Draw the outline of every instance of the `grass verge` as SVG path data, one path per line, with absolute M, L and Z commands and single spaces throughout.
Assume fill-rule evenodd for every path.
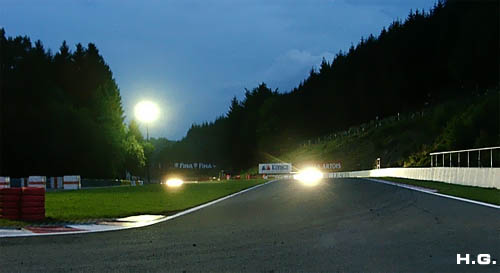
M 86 189 L 75 191 L 46 192 L 46 223 L 54 222 L 77 221 L 99 219 L 116 218 L 142 214 L 162 214 L 167 215 L 193 207 L 265 182 L 262 178 L 252 180 L 232 180 L 220 182 L 194 183 L 186 183 L 178 188 L 170 188 L 165 185 L 156 184 L 134 187 L 118 187 Z M 0 227 L 21 227 L 30 224 L 29 222 L 0 219 Z
M 492 188 L 485 188 L 470 186 L 466 186 L 446 183 L 433 181 L 418 180 L 399 178 L 385 177 L 375 179 L 379 179 L 393 182 L 417 186 L 425 188 L 434 189 L 443 194 L 474 200 L 488 203 L 498 205 L 500 205 L 500 190 Z

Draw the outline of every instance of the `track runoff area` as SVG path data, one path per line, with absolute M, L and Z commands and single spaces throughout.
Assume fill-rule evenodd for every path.
M 146 227 L 115 232 L 15 238 L 0 238 L 0 271 L 5 272 L 153 272 L 157 271 L 166 272 L 276 272 L 280 271 L 331 272 L 499 272 L 500 246 L 500 213 L 498 209 L 363 179 L 312 179 L 313 174 L 300 180 L 292 179 L 278 180 L 168 221 Z

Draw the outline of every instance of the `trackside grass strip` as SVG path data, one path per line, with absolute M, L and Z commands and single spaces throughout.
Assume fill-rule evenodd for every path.
M 446 183 L 433 181 L 418 180 L 388 177 L 378 178 L 375 179 L 379 179 L 398 183 L 412 185 L 436 190 L 440 193 L 453 196 L 474 200 L 497 205 L 500 205 L 500 190 L 492 188 L 485 188 L 470 186 L 466 186 Z
M 253 180 L 233 180 L 217 182 L 186 183 L 176 189 L 157 184 L 132 187 L 118 187 L 86 189 L 70 191 L 47 192 L 45 201 L 47 222 L 92 220 L 97 219 L 116 218 L 142 214 L 160 214 L 167 215 L 193 207 L 228 195 L 265 182 L 262 178 Z M 4 219 L 0 219 L 0 227 L 11 226 L 22 226 L 28 224 L 21 221 L 11 221 Z

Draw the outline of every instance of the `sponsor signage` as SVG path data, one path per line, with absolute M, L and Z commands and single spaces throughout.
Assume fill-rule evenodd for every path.
M 340 161 L 335 161 L 333 162 L 313 163 L 312 162 L 308 163 L 304 163 L 298 164 L 299 169 L 305 168 L 308 167 L 313 167 L 323 171 L 333 171 L 342 169 L 342 165 Z
M 313 166 L 319 169 L 330 170 L 337 170 L 342 168 L 341 162 L 329 162 L 327 163 L 313 164 Z
M 259 164 L 259 174 L 288 174 L 291 172 L 292 168 L 292 164 L 288 163 L 267 163 L 263 164 Z
M 205 163 L 174 163 L 174 168 L 185 169 L 211 169 L 216 168 L 216 166 L 215 164 Z

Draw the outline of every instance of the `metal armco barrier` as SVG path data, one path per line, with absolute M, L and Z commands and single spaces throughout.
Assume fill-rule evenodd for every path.
M 328 178 L 346 178 L 379 177 L 392 177 L 434 181 L 442 182 L 461 185 L 500 189 L 500 168 L 469 168 L 447 167 L 436 167 L 432 168 L 389 168 L 369 170 L 348 172 L 329 173 Z

